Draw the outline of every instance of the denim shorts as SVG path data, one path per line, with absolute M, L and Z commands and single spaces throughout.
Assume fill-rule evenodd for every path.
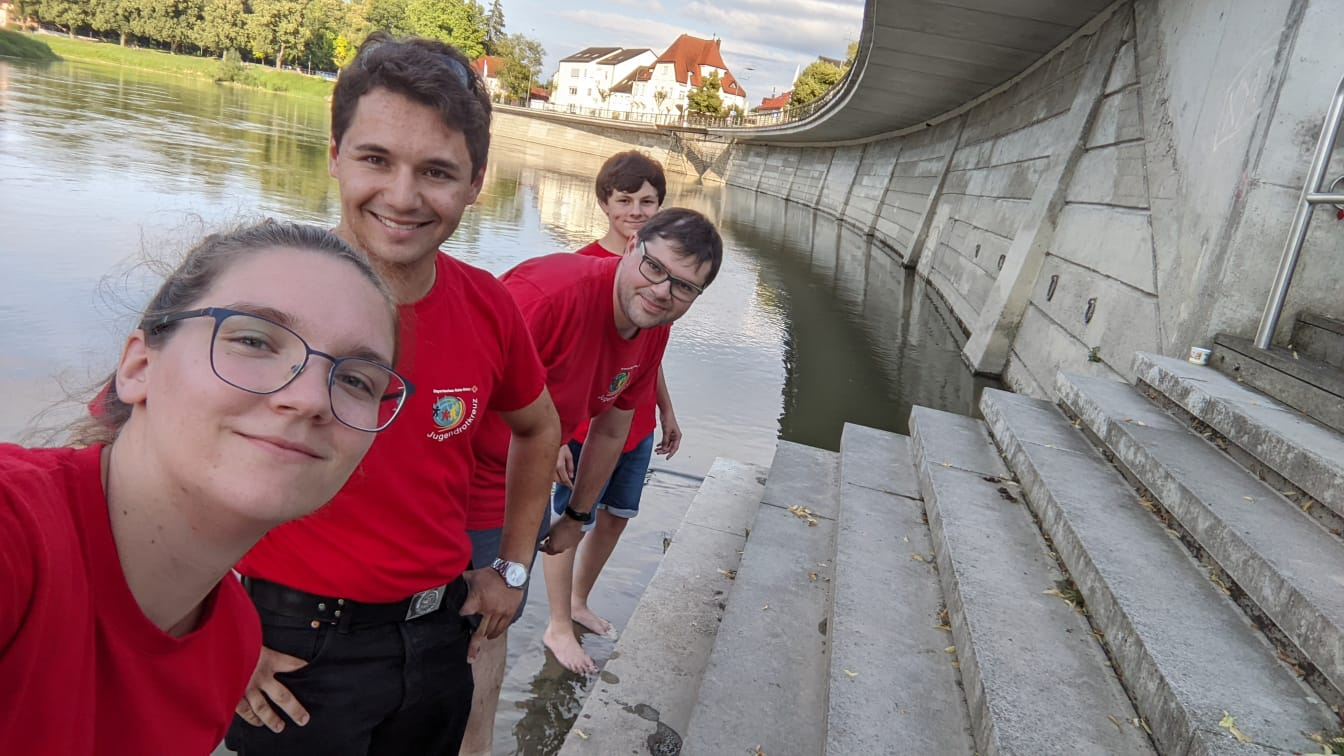
M 611 515 L 627 519 L 633 518 L 638 514 L 641 497 L 652 453 L 654 433 L 650 433 L 635 448 L 621 454 L 611 476 L 599 494 L 596 509 L 604 509 Z M 562 514 L 570 502 L 572 488 L 556 485 L 553 490 L 552 509 L 556 515 Z M 569 446 L 577 471 L 582 445 L 576 441 L 570 441 Z M 596 518 L 582 529 L 589 532 L 595 525 Z
M 502 540 L 502 527 L 480 530 L 467 530 L 472 547 L 471 567 L 476 568 L 490 568 L 497 557 L 499 557 Z M 516 623 L 521 617 L 526 606 L 531 583 L 530 578 L 522 589 L 523 595 L 511 624 Z M 538 543 L 549 529 L 549 517 L 543 517 L 537 539 Z M 531 563 L 526 565 L 530 574 L 535 562 L 536 553 L 534 549 Z

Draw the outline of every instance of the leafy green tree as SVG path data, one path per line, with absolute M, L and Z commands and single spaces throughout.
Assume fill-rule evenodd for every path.
M 305 13 L 307 6 L 306 0 L 252 0 L 252 12 L 249 25 L 250 39 L 253 54 L 260 59 L 274 57 L 276 69 L 282 67 L 287 54 L 303 48 L 310 30 L 305 23 Z
M 794 83 L 793 93 L 790 99 L 790 106 L 804 105 L 815 100 L 837 85 L 852 66 L 857 54 L 858 42 L 851 42 L 847 47 L 846 60 L 839 66 L 825 59 L 818 59 L 804 68 Z
M 502 9 L 501 0 L 492 0 L 485 17 L 486 35 L 484 43 L 487 54 L 494 55 L 503 55 L 503 48 L 506 38 L 504 13 Z
M 713 71 L 707 76 L 703 77 L 701 86 L 691 91 L 688 95 L 688 102 L 689 112 L 713 115 L 719 115 L 723 109 L 723 103 L 720 95 L 722 87 L 721 81 L 717 71 Z
M 33 9 L 33 15 L 42 21 L 53 25 L 73 37 L 77 29 L 88 24 L 89 20 L 88 10 L 85 3 L 74 0 L 40 0 Z
M 407 10 L 408 0 L 367 0 L 364 12 L 364 16 L 370 30 L 385 30 L 397 35 L 403 35 L 411 33 L 411 28 L 407 19 Z M 366 32 L 358 37 L 361 41 L 367 35 Z
M 514 101 L 526 101 L 529 95 L 532 83 L 540 78 L 545 51 L 540 43 L 521 34 L 516 33 L 500 40 L 497 53 L 506 61 L 497 76 L 502 89 L 508 99 Z
M 451 44 L 468 57 L 473 59 L 483 54 L 486 31 L 484 13 L 479 5 L 473 0 L 409 0 L 406 7 L 406 19 L 412 33 Z
M 133 17 L 138 9 L 133 7 L 133 3 L 128 0 L 90 0 L 87 4 L 88 24 L 94 31 L 107 34 L 117 34 L 120 46 L 125 47 L 129 36 L 133 33 L 134 21 Z
M 200 21 L 193 30 L 193 42 L 204 51 L 219 53 L 222 60 L 228 50 L 238 50 L 246 46 L 248 42 L 245 14 L 246 8 L 244 0 L 205 0 Z
M 193 42 L 195 26 L 200 22 L 204 0 L 122 0 L 130 7 L 131 27 L 134 35 L 168 47 L 172 53 L 177 53 L 183 45 Z
M 335 67 L 334 61 L 336 41 L 346 24 L 346 9 L 341 0 L 309 0 L 304 19 L 304 23 L 307 29 L 307 40 L 302 51 L 302 58 L 308 67 L 329 70 Z M 297 51 L 291 58 L 297 60 L 299 56 Z

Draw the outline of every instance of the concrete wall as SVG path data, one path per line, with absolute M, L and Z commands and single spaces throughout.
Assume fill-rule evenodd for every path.
M 1178 354 L 1221 331 L 1254 334 L 1321 123 L 1344 64 L 1344 6 L 1336 0 L 1136 0 L 1116 6 L 1102 24 L 1077 37 L 998 94 L 930 128 L 854 144 L 796 148 L 740 142 L 731 146 L 725 169 L 728 184 L 815 206 L 912 265 L 947 304 L 968 338 L 962 355 L 972 367 L 1033 395 L 1051 395 L 1058 369 L 1131 379 L 1131 356 L 1136 349 Z M 1334 293 L 1344 276 L 1344 227 L 1323 209 L 1314 223 L 1279 331 L 1285 339 L 1298 309 L 1344 318 L 1344 302 Z

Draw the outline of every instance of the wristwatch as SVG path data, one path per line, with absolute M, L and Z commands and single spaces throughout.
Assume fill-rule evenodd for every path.
M 575 520 L 581 523 L 587 524 L 593 520 L 594 512 L 592 511 L 586 513 L 582 513 L 575 510 L 570 506 L 565 506 L 564 515 L 571 519 Z
M 520 563 L 508 561 L 501 558 L 496 558 L 491 566 L 505 581 L 509 588 L 520 589 L 526 584 L 528 578 L 528 569 Z

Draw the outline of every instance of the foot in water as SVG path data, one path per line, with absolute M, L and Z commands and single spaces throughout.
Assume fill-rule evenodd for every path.
M 609 637 L 614 637 L 614 628 L 610 622 L 595 613 L 586 605 L 581 605 L 571 603 L 571 615 L 573 620 L 588 630 L 600 636 Z
M 571 628 L 566 627 L 557 631 L 548 625 L 542 638 L 545 645 L 556 657 L 559 662 L 570 671 L 582 674 L 592 674 L 598 672 L 597 667 L 591 658 L 582 648 Z

